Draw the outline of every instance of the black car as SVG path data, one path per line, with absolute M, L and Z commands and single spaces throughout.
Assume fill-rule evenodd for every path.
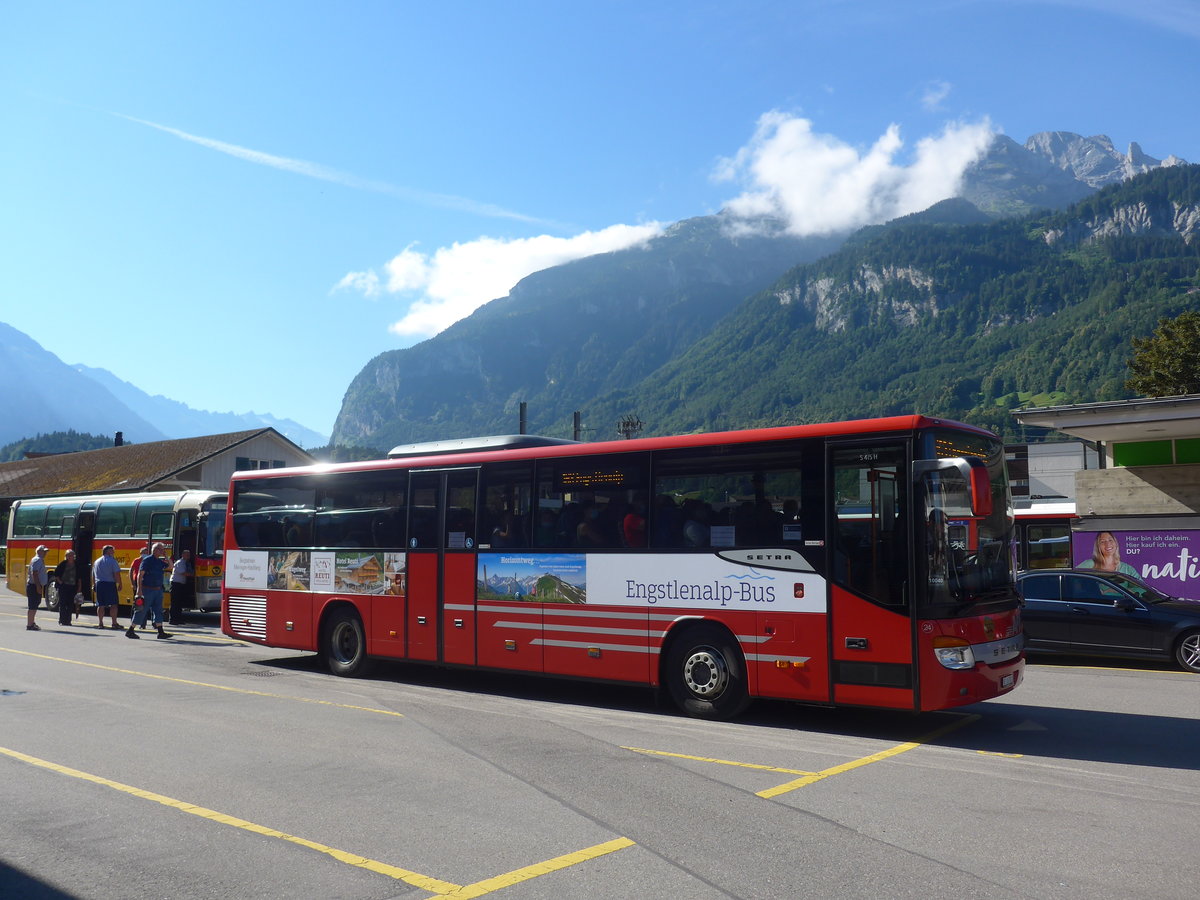
M 1139 658 L 1173 659 L 1183 668 L 1200 674 L 1200 602 L 1170 598 L 1131 576 L 1089 569 L 1029 571 L 1018 576 L 1018 586 L 1024 598 L 1023 620 L 1027 650 Z

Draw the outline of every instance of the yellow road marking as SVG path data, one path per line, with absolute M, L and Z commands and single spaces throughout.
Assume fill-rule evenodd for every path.
M 627 838 L 619 838 L 471 884 L 462 886 L 335 848 L 222 813 L 25 754 L 8 748 L 0 747 L 0 753 L 31 765 L 100 785 L 219 823 L 264 836 L 277 838 L 327 855 L 339 862 L 393 878 L 427 891 L 436 896 L 464 900 L 483 896 L 498 890 L 633 846 L 635 842 Z
M 402 718 L 403 714 L 392 711 L 348 704 L 342 704 L 324 700 L 286 695 L 208 683 L 103 665 L 8 648 L 0 646 L 0 651 L 36 658 L 82 666 L 101 670 L 188 685 L 203 687 L 246 695 L 288 700 L 367 712 Z
M 1014 759 L 1023 758 L 1025 754 L 1015 753 L 1008 753 L 993 751 L 977 750 L 976 752 L 980 755 L 992 756 L 1006 758 L 1010 758 Z
M 460 886 L 356 855 L 212 810 L 44 760 L 0 746 L 0 753 L 35 766 L 97 784 L 194 815 L 261 835 L 278 838 L 328 855 L 341 862 L 391 877 L 437 894 L 445 894 L 457 890 Z
M 519 883 L 546 874 L 573 866 L 635 845 L 634 841 L 623 837 L 568 854 L 456 889 L 442 895 L 457 900 L 478 897 Z
M 772 788 L 757 792 L 757 796 L 769 799 L 814 783 L 823 779 L 901 754 L 930 742 L 981 718 L 978 714 L 972 714 L 950 723 L 912 742 L 907 742 L 869 756 L 830 768 Z
M 775 772 L 786 774 L 792 774 L 805 776 L 817 774 L 810 771 L 793 769 L 712 758 L 626 746 L 620 748 L 638 753 L 681 759 Z

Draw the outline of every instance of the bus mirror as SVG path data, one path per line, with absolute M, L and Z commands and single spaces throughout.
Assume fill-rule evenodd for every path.
M 985 517 L 991 515 L 993 511 L 990 477 L 986 466 L 980 459 L 955 457 L 915 461 L 913 465 L 914 477 L 921 478 L 935 472 L 951 470 L 957 472 L 969 487 L 970 515 L 974 517 Z
M 991 515 L 993 511 L 993 504 L 990 480 L 987 468 L 976 461 L 972 461 L 976 464 L 971 465 L 971 476 L 970 480 L 972 512 L 975 516 L 986 517 Z

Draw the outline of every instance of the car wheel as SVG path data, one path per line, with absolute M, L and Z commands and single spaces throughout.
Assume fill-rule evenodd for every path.
M 1193 672 L 1200 673 L 1200 630 L 1183 634 L 1175 646 L 1175 659 L 1183 669 Z
M 364 629 L 361 619 L 353 609 L 341 609 L 334 612 L 325 626 L 322 647 L 327 666 L 333 674 L 345 677 L 357 677 L 366 673 L 368 666 Z
M 737 644 L 725 629 L 709 624 L 700 624 L 689 628 L 672 643 L 667 654 L 666 681 L 672 697 L 678 707 L 688 715 L 702 719 L 725 720 L 735 717 L 749 703 L 745 674 L 745 663 Z

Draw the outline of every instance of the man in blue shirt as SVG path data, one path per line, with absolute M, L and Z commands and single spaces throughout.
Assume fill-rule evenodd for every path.
M 120 564 L 115 555 L 114 545 L 108 544 L 103 546 L 101 555 L 93 565 L 93 579 L 99 628 L 104 628 L 104 619 L 107 612 L 112 618 L 111 629 L 120 630 L 117 621 L 119 593 L 122 586 L 122 572 Z
M 135 606 L 130 628 L 125 632 L 128 638 L 138 639 L 139 635 L 135 631 L 136 626 L 144 624 L 148 616 L 152 611 L 158 639 L 168 639 L 174 636 L 163 629 L 163 610 L 164 576 L 170 565 L 165 557 L 165 546 L 160 542 L 154 544 L 150 556 L 142 558 L 135 587 Z

